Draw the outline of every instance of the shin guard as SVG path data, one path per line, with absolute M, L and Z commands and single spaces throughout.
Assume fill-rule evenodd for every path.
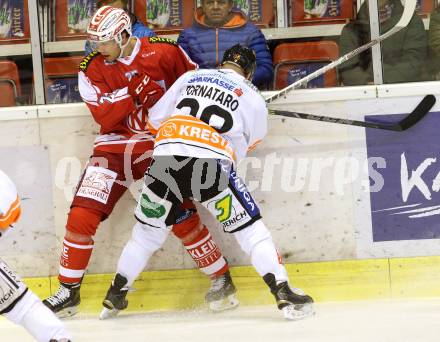
M 126 286 L 130 287 L 141 272 L 143 271 L 154 252 L 161 248 L 170 232 L 169 229 L 165 229 L 155 228 L 147 225 L 143 225 L 139 222 L 134 225 L 131 238 L 125 246 L 118 261 L 117 272 L 118 273 L 126 278 L 127 282 Z
M 241 230 L 233 234 L 243 251 L 251 257 L 252 264 L 261 277 L 268 273 L 272 273 L 275 277 L 276 281 L 287 281 L 288 279 L 287 272 L 277 251 L 269 231 L 261 220 L 257 220 L 256 222 L 242 230 Z
M 184 247 L 196 263 L 200 271 L 212 278 L 218 277 L 228 271 L 229 267 L 219 248 L 212 238 L 212 237 L 205 225 L 196 236 L 188 242 L 184 242 Z
M 92 237 L 96 232 L 98 226 L 101 221 L 103 214 L 100 212 L 89 208 L 73 207 L 69 213 L 66 226 L 67 232 L 66 236 L 78 236 L 82 239 L 76 239 L 65 237 L 63 243 L 63 247 L 60 259 L 60 267 L 59 280 L 64 283 L 69 284 L 80 282 L 88 265 L 93 249 L 94 245 Z
M 80 282 L 84 274 L 90 259 L 94 246 L 93 242 L 83 243 L 77 243 L 71 242 L 64 238 L 63 244 L 63 248 L 60 260 L 59 279 L 62 283 L 71 284 Z
M 202 272 L 211 278 L 217 277 L 226 273 L 229 269 L 228 265 L 219 248 L 213 239 L 207 227 L 201 224 L 200 218 L 192 202 L 186 201 L 183 206 L 184 210 L 178 222 L 173 227 L 172 231 L 182 242 L 185 248 L 200 270 Z

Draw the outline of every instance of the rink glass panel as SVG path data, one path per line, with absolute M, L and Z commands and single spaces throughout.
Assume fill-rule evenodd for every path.
M 0 2 L 0 42 L 2 46 L 0 56 L 0 107 L 27 105 L 81 102 L 77 84 L 77 63 L 84 54 L 85 32 L 89 18 L 96 9 L 94 0 L 65 0 L 38 2 L 38 13 L 29 13 L 28 0 L 5 0 Z M 286 1 L 236 0 L 233 5 L 244 12 L 264 33 L 273 57 L 275 72 L 273 82 L 267 89 L 280 89 L 316 70 L 345 53 L 371 39 L 368 28 L 370 21 L 362 18 L 362 2 L 350 0 L 292 0 Z M 419 0 L 415 19 L 424 27 L 418 40 L 420 54 L 414 59 L 414 50 L 408 48 L 401 53 L 395 52 L 402 32 L 382 44 L 382 55 L 378 57 L 368 51 L 310 82 L 306 87 L 310 88 L 420 81 L 436 79 L 440 72 L 440 66 L 435 55 L 435 40 L 428 39 L 428 18 L 432 24 L 437 13 L 433 0 Z M 192 23 L 194 9 L 200 4 L 200 0 L 165 1 L 131 0 L 128 5 L 138 18 L 159 34 L 176 38 L 180 31 Z M 407 78 L 403 79 L 390 76 L 393 72 L 393 66 L 410 59 Z M 35 34 L 40 35 L 44 57 L 32 56 L 30 38 Z M 352 27 L 360 20 L 364 20 L 364 30 L 360 38 Z M 35 91 L 39 78 L 43 79 L 43 96 L 35 96 Z M 37 30 L 31 28 L 29 21 L 30 15 L 39 18 Z M 375 72 L 383 73 L 382 78 L 373 76 L 373 64 L 378 65 Z M 43 71 L 41 75 L 34 72 L 36 62 Z M 379 23 L 380 29 L 386 29 L 385 24 Z M 411 64 L 411 58 L 417 61 L 416 65 Z M 286 31 L 287 26 L 296 28 Z M 379 9 L 381 0 L 376 3 Z M 344 31 L 349 32 L 341 36 Z
M 28 4 L 27 0 L 4 0 L 0 2 L 0 107 L 6 107 L 24 105 L 28 105 L 33 103 L 33 72 L 31 56 L 30 33 Z

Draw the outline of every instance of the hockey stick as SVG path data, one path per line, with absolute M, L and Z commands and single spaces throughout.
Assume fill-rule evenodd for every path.
M 426 95 L 413 111 L 410 114 L 400 121 L 394 124 L 384 124 L 353 120 L 339 118 L 335 118 L 310 114 L 278 110 L 269 110 L 269 114 L 278 115 L 295 118 L 319 121 L 332 123 L 349 125 L 370 128 L 397 131 L 404 131 L 411 127 L 420 121 L 430 110 L 434 106 L 436 99 L 434 95 Z
M 265 102 L 269 103 L 284 95 L 289 91 L 297 88 L 320 76 L 329 70 L 341 64 L 357 55 L 393 35 L 407 26 L 411 19 L 415 10 L 417 0 L 406 0 L 404 10 L 398 23 L 391 29 L 377 38 L 372 40 L 368 43 L 359 47 L 336 60 L 330 63 L 281 90 L 275 94 L 267 98 Z

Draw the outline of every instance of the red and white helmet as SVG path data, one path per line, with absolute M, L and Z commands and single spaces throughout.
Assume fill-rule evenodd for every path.
M 91 19 L 87 28 L 88 40 L 92 43 L 106 42 L 114 39 L 122 49 L 126 46 L 122 46 L 122 32 L 126 31 L 130 37 L 132 33 L 131 28 L 131 20 L 129 15 L 122 9 L 116 8 L 109 6 L 103 6 L 97 10 Z

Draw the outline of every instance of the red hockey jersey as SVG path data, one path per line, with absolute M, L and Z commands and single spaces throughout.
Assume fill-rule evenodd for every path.
M 80 64 L 79 78 L 78 82 L 80 94 L 90 110 L 95 120 L 101 127 L 99 136 L 95 139 L 95 149 L 108 152 L 121 153 L 125 151 L 128 144 L 134 143 L 135 148 L 129 150 L 134 153 L 141 153 L 151 146 L 152 134 L 147 130 L 148 111 L 135 103 L 132 97 L 127 93 L 127 86 L 133 75 L 146 73 L 166 90 L 185 72 L 197 68 L 197 64 L 191 61 L 184 51 L 172 40 L 157 37 L 145 37 L 137 40 L 134 50 L 130 56 L 123 58 L 118 58 L 115 62 L 109 63 L 105 61 L 104 57 L 95 51 L 88 55 Z

